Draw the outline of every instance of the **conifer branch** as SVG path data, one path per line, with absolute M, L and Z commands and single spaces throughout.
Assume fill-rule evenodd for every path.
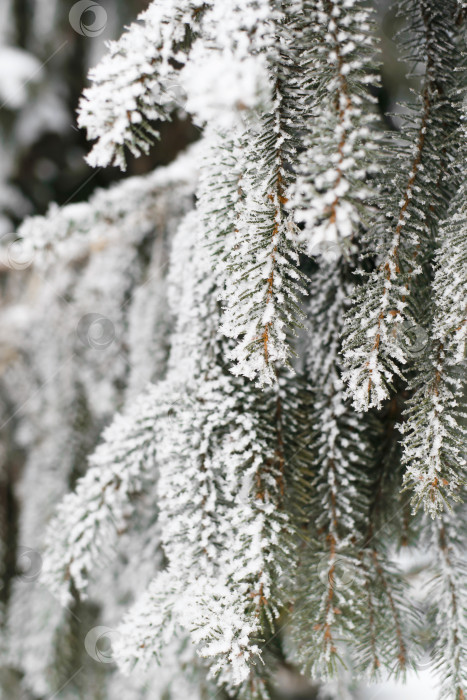
M 147 395 L 140 398 L 125 414 L 116 416 L 113 423 L 104 433 L 104 440 L 90 459 L 90 468 L 84 477 L 79 481 L 75 492 L 65 497 L 48 529 L 45 562 L 42 574 L 43 581 L 65 606 L 71 602 L 71 587 L 83 596 L 86 590 L 90 571 L 106 560 L 114 547 L 119 533 L 125 529 L 131 513 L 129 507 L 132 500 L 148 488 L 149 482 L 155 479 L 154 421 L 158 416 L 158 392 L 152 388 Z
M 423 67 L 415 108 L 407 107 L 400 132 L 382 138 L 370 90 L 377 84 L 376 17 L 363 0 L 165 0 L 156 0 L 104 57 L 81 104 L 81 121 L 97 141 L 90 161 L 124 165 L 125 147 L 140 155 L 158 130 L 154 120 L 169 119 L 183 90 L 183 107 L 200 129 L 200 144 L 167 169 L 127 181 L 82 203 L 26 222 L 20 230 L 38 268 L 30 273 L 36 289 L 49 258 L 66 263 L 53 279 L 68 303 L 65 314 L 49 292 L 40 294 L 35 320 L 30 314 L 31 296 L 21 296 L 20 314 L 3 312 L 1 320 L 31 365 L 7 372 L 0 356 L 0 388 L 21 412 L 31 386 L 45 389 L 11 431 L 11 440 L 30 453 L 20 480 L 28 505 L 22 506 L 20 542 L 41 531 L 51 511 L 42 576 L 49 589 L 76 612 L 101 609 L 103 618 L 121 619 L 113 649 L 118 666 L 128 675 L 128 697 L 274 699 L 280 670 L 322 681 L 336 679 L 348 662 L 349 674 L 381 680 L 382 672 L 401 677 L 413 666 L 419 622 L 414 592 L 394 556 L 431 531 L 436 575 L 429 588 L 435 659 L 445 697 L 465 700 L 467 659 L 464 580 L 465 509 L 452 505 L 462 497 L 466 478 L 465 345 L 467 337 L 464 2 L 415 0 L 401 3 L 409 61 Z M 20 686 L 43 696 L 48 666 L 66 664 L 75 628 L 38 587 L 27 601 L 16 575 L 6 610 Z M 63 380 L 48 379 L 50 367 L 60 364 L 76 325 L 72 312 L 105 303 L 119 326 L 107 353 L 97 354 L 80 324 L 77 349 Z M 400 491 L 401 484 L 435 521 L 412 513 Z M 103 697 L 114 697 L 120 678 L 95 684 Z M 28 498 L 45 464 L 40 500 Z M 29 637 L 40 639 L 41 657 L 29 650 Z M 96 450 L 97 434 L 117 411 Z M 149 674 L 142 682 L 132 671 L 141 665 Z M 30 613 L 32 607 L 43 609 L 47 623 Z M 54 648 L 57 634 L 64 643 L 63 655 Z M 51 328 L 37 331 L 46 316 Z
M 461 206 L 463 187 L 460 195 L 455 197 L 449 210 L 448 217 L 439 230 L 441 243 L 436 260 L 436 269 L 433 288 L 435 294 L 432 329 L 432 342 L 423 365 L 423 374 L 413 382 L 416 390 L 406 413 L 406 420 L 402 427 L 403 435 L 404 459 L 407 469 L 404 479 L 405 487 L 414 489 L 412 504 L 415 510 L 422 504 L 426 512 L 434 517 L 460 499 L 461 490 L 466 480 L 466 463 L 464 447 L 465 431 L 463 424 L 465 412 L 462 408 L 465 383 L 465 368 L 466 326 L 465 319 L 467 279 L 464 273 L 466 253 L 465 238 L 465 212 Z M 456 273 L 454 279 L 451 272 L 453 263 L 461 273 Z
M 445 214 L 445 208 L 455 187 L 452 180 L 446 191 L 439 192 L 439 180 L 443 167 L 435 147 L 438 137 L 443 143 L 449 138 L 453 123 L 453 109 L 450 100 L 456 100 L 451 71 L 458 61 L 458 43 L 452 16 L 439 10 L 430 2 L 423 1 L 414 5 L 414 22 L 416 43 L 413 47 L 415 56 L 426 54 L 424 86 L 421 99 L 421 113 L 414 140 L 414 148 L 392 231 L 376 223 L 370 233 L 376 250 L 381 249 L 381 244 L 376 238 L 378 234 L 386 247 L 376 271 L 370 274 L 361 288 L 356 291 L 353 309 L 349 316 L 345 333 L 344 353 L 347 369 L 345 376 L 357 410 L 366 410 L 373 406 L 379 407 L 389 395 L 394 375 L 402 376 L 401 366 L 406 365 L 410 344 L 406 336 L 407 328 L 414 325 L 414 303 L 408 293 L 415 277 L 421 274 L 422 266 L 416 262 L 420 255 L 423 261 L 432 254 L 433 247 L 431 230 Z M 453 156 L 445 154 L 446 161 Z
M 432 656 L 435 671 L 441 682 L 441 697 L 463 700 L 467 693 L 467 647 L 466 643 L 467 631 L 464 612 L 466 603 L 465 574 L 465 563 L 462 553 L 462 546 L 453 517 L 449 513 L 432 522 L 432 531 L 431 546 L 435 555 L 435 575 L 429 584 L 426 591 L 429 608 L 429 620 L 434 624 L 440 624 L 439 634 L 431 636 L 434 641 Z
M 291 353 L 287 334 L 298 325 L 300 316 L 301 275 L 298 269 L 297 232 L 289 212 L 285 210 L 288 175 L 285 165 L 290 146 L 290 95 L 281 93 L 281 81 L 276 76 L 273 111 L 264 118 L 259 134 L 257 125 L 249 136 L 253 143 L 248 149 L 252 156 L 254 151 L 259 160 L 251 163 L 242 180 L 242 188 L 245 193 L 242 213 L 238 221 L 235 247 L 232 251 L 229 266 L 230 272 L 223 295 L 226 303 L 222 331 L 229 337 L 241 340 L 229 354 L 236 364 L 233 369 L 235 374 L 258 379 L 260 385 L 276 383 L 275 367 L 288 363 Z
M 310 102 L 310 116 L 304 138 L 304 150 L 297 160 L 297 179 L 291 184 L 290 207 L 294 209 L 296 221 L 304 225 L 300 236 L 309 255 L 318 255 L 331 246 L 345 251 L 351 248 L 351 240 L 357 234 L 361 220 L 367 215 L 374 195 L 369 180 L 378 169 L 375 154 L 378 138 L 369 83 L 377 83 L 373 64 L 376 52 L 372 30 L 373 20 L 372 13 L 358 2 L 343 4 L 334 0 L 321 0 L 317 3 L 305 4 L 310 20 L 306 25 L 301 60 L 308 69 L 299 80 L 304 99 Z M 331 53 L 324 49 L 324 45 L 332 47 Z
M 154 121 L 167 121 L 178 104 L 179 70 L 173 66 L 183 64 L 190 47 L 191 33 L 196 33 L 206 4 L 201 0 L 170 0 L 162 5 L 153 1 L 147 10 L 140 15 L 141 24 L 135 22 L 118 41 L 109 43 L 109 52 L 98 66 L 90 72 L 91 86 L 84 91 L 79 107 L 79 127 L 86 128 L 88 139 L 97 141 L 88 157 L 88 161 L 93 167 L 115 165 L 124 170 L 126 166 L 125 146 L 135 157 L 148 152 L 150 145 L 160 136 Z

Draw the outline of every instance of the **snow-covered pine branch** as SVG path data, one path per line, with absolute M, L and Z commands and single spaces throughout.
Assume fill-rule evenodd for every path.
M 148 152 L 150 145 L 160 134 L 151 122 L 168 120 L 181 99 L 178 72 L 174 64 L 184 62 L 191 42 L 192 35 L 197 31 L 199 19 L 206 4 L 201 0 L 167 0 L 163 2 L 152 2 L 147 10 L 140 15 L 137 22 L 133 23 L 117 42 L 109 42 L 107 55 L 90 74 L 91 86 L 85 90 L 79 108 L 79 125 L 86 129 L 88 138 L 97 141 L 88 158 L 90 165 L 104 167 L 111 164 L 126 169 L 125 147 L 137 156 Z
M 300 61 L 307 70 L 302 70 L 297 78 L 301 92 L 301 99 L 310 104 L 310 117 L 305 126 L 304 147 L 298 159 L 296 180 L 291 184 L 289 206 L 295 213 L 295 220 L 304 225 L 299 237 L 309 255 L 318 255 L 329 248 L 349 250 L 352 246 L 352 240 L 359 232 L 362 220 L 369 217 L 368 206 L 376 200 L 370 180 L 382 166 L 377 162 L 378 134 L 374 112 L 374 101 L 370 93 L 370 86 L 375 87 L 378 81 L 375 69 L 376 46 L 373 12 L 357 0 L 346 2 L 339 0 L 320 0 L 304 4 L 305 13 Z
M 240 185 L 242 197 L 228 263 L 228 273 L 224 292 L 225 308 L 222 329 L 227 336 L 237 339 L 238 343 L 229 355 L 235 362 L 233 370 L 235 374 L 258 380 L 259 385 L 272 384 L 276 381 L 276 367 L 287 364 L 291 355 L 289 334 L 300 324 L 301 314 L 300 306 L 303 286 L 298 268 L 298 230 L 291 213 L 286 206 L 291 175 L 296 159 L 296 150 L 300 126 L 305 117 L 304 104 L 300 102 L 296 69 L 297 43 L 302 38 L 297 8 L 281 10 L 278 3 L 271 2 L 270 34 L 273 39 L 267 54 L 269 72 L 270 98 L 260 118 L 253 116 L 247 119 L 242 137 L 245 153 Z
M 406 40 L 407 60 L 426 66 L 419 101 L 404 118 L 401 132 L 392 137 L 392 148 L 385 153 L 385 172 L 380 184 L 381 197 L 380 215 L 369 230 L 368 244 L 377 254 L 377 269 L 369 274 L 356 290 L 346 325 L 343 351 L 347 368 L 345 379 L 357 410 L 380 407 L 391 391 L 394 376 L 402 376 L 402 367 L 409 362 L 411 341 L 409 329 L 420 321 L 417 312 L 421 301 L 417 292 L 420 278 L 433 254 L 437 223 L 445 216 L 447 206 L 457 187 L 457 177 L 450 172 L 450 163 L 456 159 L 458 144 L 449 141 L 458 119 L 458 69 L 462 64 L 462 30 L 456 26 L 453 2 L 441 7 L 432 0 L 413 0 L 409 14 L 405 3 L 400 9 L 403 16 L 411 18 Z
M 197 146 L 193 150 L 181 156 L 169 166 L 154 171 L 147 176 L 128 179 L 106 190 L 96 190 L 88 201 L 59 207 L 52 204 L 45 217 L 28 217 L 18 229 L 18 250 L 0 249 L 0 263 L 14 265 L 16 255 L 26 270 L 33 265 L 44 272 L 59 258 L 63 265 L 87 256 L 112 244 L 138 243 L 144 239 L 154 227 L 155 222 L 167 222 L 167 227 L 191 207 L 197 175 Z
M 266 396 L 250 391 L 247 379 L 233 377 L 223 361 L 223 350 L 229 342 L 218 334 L 220 308 L 210 272 L 210 252 L 203 242 L 204 232 L 197 212 L 184 221 L 174 242 L 174 250 L 187 252 L 174 265 L 171 275 L 173 293 L 183 311 L 179 316 L 173 341 L 167 381 L 183 389 L 178 406 L 159 441 L 158 456 L 161 466 L 159 485 L 160 522 L 168 565 L 124 619 L 118 657 L 123 669 L 128 670 L 137 662 L 146 662 L 155 654 L 160 654 L 168 634 L 182 628 L 191 634 L 201 656 L 207 659 L 222 683 L 232 687 L 247 680 L 261 662 L 257 657 L 268 630 L 270 634 L 283 603 L 279 583 L 290 552 L 290 527 L 284 505 L 286 482 L 284 471 L 287 455 L 291 455 L 287 471 L 292 472 L 297 449 L 296 443 L 283 445 L 281 408 L 283 400 L 289 408 L 286 415 L 293 415 L 293 397 L 282 397 L 272 388 Z M 162 632 L 155 636 L 150 632 L 157 626 Z M 293 428 L 286 433 L 292 437 L 298 431 Z M 262 684 L 260 672 L 256 682 Z
M 283 147 L 285 137 L 281 130 L 281 95 L 277 91 L 276 114 L 247 136 L 251 153 L 255 152 L 258 161 L 245 172 L 241 181 L 243 199 L 235 233 L 234 244 L 228 263 L 229 273 L 223 295 L 225 302 L 222 330 L 227 336 L 236 339 L 238 343 L 228 356 L 234 361 L 233 373 L 257 380 L 260 385 L 273 384 L 276 380 L 276 366 L 288 363 L 291 354 L 289 332 L 299 324 L 301 319 L 300 298 L 302 293 L 301 276 L 298 267 L 297 231 L 290 215 L 285 209 L 285 184 L 287 180 Z M 270 174 L 264 179 L 265 169 Z
M 465 427 L 464 423 L 466 415 L 464 406 L 466 374 L 467 312 L 467 249 L 465 238 L 467 209 L 465 205 L 466 183 L 466 148 L 465 103 L 467 91 L 465 55 L 457 73 L 457 107 L 462 119 L 452 124 L 450 138 L 444 144 L 443 155 L 454 154 L 449 165 L 448 186 L 458 184 L 458 188 L 436 233 L 437 250 L 433 263 L 431 304 L 426 304 L 425 316 L 429 334 L 429 343 L 419 362 L 419 370 L 412 378 L 411 387 L 414 391 L 408 407 L 403 425 L 403 461 L 407 469 L 404 478 L 404 486 L 413 490 L 412 504 L 415 510 L 421 505 L 433 517 L 461 499 L 466 476 Z M 447 187 L 442 178 L 439 187 Z
M 186 93 L 185 108 L 202 124 L 209 120 L 210 128 L 224 133 L 225 129 L 233 129 L 248 147 L 253 158 L 248 157 L 248 167 L 243 175 L 244 206 L 238 219 L 236 242 L 228 263 L 228 283 L 224 292 L 226 311 L 222 326 L 226 334 L 241 340 L 231 354 L 237 372 L 266 384 L 274 381 L 274 365 L 286 363 L 291 353 L 286 334 L 299 323 L 300 276 L 298 271 L 297 230 L 291 213 L 286 210 L 287 189 L 296 153 L 295 144 L 300 127 L 294 60 L 299 29 L 298 10 L 282 7 L 274 0 L 241 0 L 226 7 L 225 3 L 214 2 L 195 15 L 200 25 L 199 34 L 178 77 Z M 123 138 L 115 134 L 106 117 L 95 126 L 91 136 L 100 138 L 97 148 L 123 148 Z M 227 74 L 232 76 L 233 87 L 227 104 L 218 72 L 211 76 L 205 66 L 227 66 Z M 101 85 L 95 96 L 90 93 L 88 110 L 100 114 Z M 130 119 L 141 121 L 141 110 L 130 102 L 126 108 Z M 159 65 L 150 76 L 153 83 L 163 84 L 165 76 Z M 137 136 L 131 128 L 129 142 L 137 153 L 142 148 Z M 151 23 L 147 22 L 144 31 L 148 38 L 155 35 Z M 102 71 L 113 58 L 112 54 L 102 64 Z M 127 128 L 125 120 L 119 119 L 116 124 Z M 129 75 L 142 75 L 132 68 Z M 113 95 L 108 100 L 113 109 Z M 87 115 L 82 124 L 90 123 Z M 130 38 L 131 31 L 121 41 Z M 279 34 L 287 40 L 278 40 Z
M 403 445 L 404 453 L 403 460 L 407 468 L 403 485 L 413 490 L 412 504 L 415 510 L 422 504 L 427 513 L 434 517 L 460 499 L 467 474 L 467 466 L 465 444 L 467 433 L 464 425 L 466 414 L 463 404 L 467 377 L 466 349 L 467 335 L 467 246 L 466 241 L 467 213 L 465 205 L 465 183 L 453 200 L 446 219 L 440 227 L 439 238 L 440 245 L 435 261 L 436 266 L 433 287 L 433 319 L 430 330 L 431 341 L 421 365 L 422 371 L 412 379 L 415 391 L 410 401 L 402 428 L 404 435 Z
M 44 531 L 48 531 L 42 579 L 70 609 L 64 612 L 40 583 L 29 593 L 17 571 L 5 600 L 8 659 L 26 693 L 51 696 L 71 657 L 83 665 L 82 685 L 70 685 L 70 696 L 113 697 L 119 691 L 131 700 L 220 697 L 242 700 L 271 700 L 284 670 L 313 680 L 337 677 L 343 659 L 354 673 L 377 679 L 382 670 L 401 676 L 413 665 L 418 620 L 413 592 L 393 559 L 397 548 L 419 543 L 426 524 L 400 492 L 403 479 L 434 515 L 446 495 L 460 496 L 465 473 L 464 376 L 466 281 L 464 132 L 463 15 L 457 1 L 415 0 L 401 4 L 409 59 L 416 64 L 417 99 L 391 137 L 381 137 L 370 87 L 377 83 L 376 16 L 358 0 L 206 0 L 159 0 L 109 48 L 81 105 L 81 123 L 97 141 L 91 162 L 124 165 L 125 147 L 139 155 L 180 102 L 199 128 L 200 143 L 168 167 L 95 194 L 89 203 L 58 208 L 21 226 L 22 255 L 34 259 L 26 287 L 8 274 L 6 287 L 17 305 L 0 313 L 8 348 L 0 347 L 0 390 L 13 407 L 7 442 L 28 453 L 20 479 L 19 543 L 42 553 Z M 437 533 L 442 584 L 433 590 L 444 695 L 461 700 L 466 627 L 457 620 L 464 593 L 456 568 L 465 536 L 463 509 L 433 524 L 449 531 L 450 544 Z M 128 674 L 121 692 L 113 673 L 89 672 L 82 632 L 91 619 L 112 624 L 115 659 L 125 674 L 144 666 L 148 675 Z M 106 352 L 95 352 L 98 341 L 82 321 L 99 310 L 111 332 Z M 386 402 L 393 379 L 404 365 L 408 384 Z M 416 357 L 408 323 L 425 339 Z M 1 251 L 2 270 L 12 265 L 12 250 Z M 343 379 L 354 393 L 353 407 Z
M 42 580 L 65 606 L 71 601 L 70 586 L 83 597 L 86 591 L 88 574 L 111 557 L 119 532 L 126 528 L 138 497 L 157 477 L 155 454 L 157 419 L 163 411 L 161 397 L 155 386 L 151 388 L 124 413 L 115 417 L 111 425 L 104 431 L 103 440 L 89 460 L 89 469 L 78 483 L 75 491 L 64 498 L 48 528 Z
M 431 537 L 428 544 L 433 558 L 433 575 L 425 590 L 428 609 L 428 618 L 431 627 L 440 631 L 431 635 L 430 655 L 433 662 L 433 668 L 440 681 L 441 697 L 452 698 L 456 700 L 464 700 L 467 695 L 467 626 L 464 612 L 467 604 L 466 578 L 467 574 L 464 552 L 463 532 L 459 532 L 458 517 L 446 512 L 431 524 Z
M 37 695 L 51 695 L 67 678 L 66 659 L 87 657 L 76 618 L 86 617 L 87 604 L 77 602 L 75 596 L 69 610 L 58 607 L 58 601 L 37 579 L 43 559 L 44 535 L 57 506 L 85 470 L 88 455 L 95 448 L 99 433 L 128 396 L 126 384 L 138 395 L 150 380 L 165 373 L 167 336 L 162 336 L 168 318 L 165 282 L 168 249 L 172 233 L 184 211 L 192 206 L 195 175 L 190 154 L 179 162 L 145 177 L 129 179 L 106 191 L 97 191 L 88 203 L 52 208 L 45 217 L 34 217 L 20 226 L 21 260 L 28 263 L 26 271 L 13 273 L 5 289 L 5 299 L 13 295 L 14 305 L 2 307 L 2 360 L 0 378 L 2 395 L 10 397 L 10 416 L 5 418 L 7 430 L 15 436 L 16 455 L 27 452 L 18 492 L 22 501 L 18 535 L 17 573 L 11 582 L 4 634 L 10 667 L 20 669 L 24 686 Z M 103 337 L 92 336 L 88 321 L 91 312 L 104 322 L 95 329 L 104 331 Z M 145 346 L 132 329 L 143 317 L 145 325 Z M 72 584 L 63 580 L 63 561 L 59 561 L 57 579 L 62 591 Z M 3 248 L 1 257 L 9 265 L 17 259 L 9 248 Z M 119 569 L 117 562 L 105 556 L 107 565 Z M 69 537 L 65 530 L 53 532 L 58 537 Z M 109 545 L 116 542 L 111 526 Z M 143 496 L 137 515 L 146 506 Z M 104 555 L 110 554 L 104 541 Z M 159 307 L 151 312 L 156 299 Z M 97 507 L 96 520 L 102 515 Z
M 308 374 L 314 379 L 314 393 L 310 414 L 312 429 L 311 446 L 312 466 L 316 471 L 303 506 L 307 524 L 300 553 L 300 567 L 297 577 L 294 612 L 291 622 L 292 652 L 301 665 L 314 676 L 333 678 L 348 660 L 367 676 L 377 679 L 385 668 L 405 672 L 411 663 L 409 613 L 404 601 L 405 589 L 385 550 L 384 542 L 374 523 L 384 522 L 385 513 L 390 512 L 388 505 L 382 506 L 387 489 L 388 472 L 393 466 L 389 460 L 385 465 L 382 455 L 390 446 L 390 441 L 383 440 L 382 427 L 375 415 L 356 413 L 346 395 L 342 380 L 341 335 L 345 314 L 354 284 L 356 256 L 344 262 L 337 249 L 332 256 L 327 252 L 321 257 L 320 266 L 311 276 L 307 314 L 307 346 L 305 352 Z
M 294 616 L 291 622 L 293 643 L 297 650 L 298 661 L 313 675 L 321 674 L 331 679 L 342 664 L 343 642 L 354 637 L 354 621 L 359 615 L 359 591 L 362 585 L 358 545 L 364 536 L 370 475 L 374 457 L 370 441 L 370 425 L 366 416 L 362 417 L 354 412 L 344 394 L 340 363 L 340 334 L 348 292 L 352 285 L 350 269 L 342 265 L 337 250 L 335 256 L 324 255 L 310 282 L 307 315 L 305 354 L 308 374 L 313 378 L 314 397 L 311 408 L 311 424 L 314 430 L 311 439 L 312 468 L 315 472 L 303 505 L 306 522 L 296 597 Z M 305 633 L 311 627 L 313 634 Z
M 255 108 L 268 95 L 264 55 L 255 55 L 258 50 L 263 51 L 270 41 L 269 32 L 261 30 L 268 27 L 271 11 L 269 0 L 237 0 L 231 3 L 197 0 L 167 0 L 163 3 L 154 0 L 148 8 L 118 41 L 109 43 L 109 52 L 89 76 L 93 84 L 84 92 L 79 111 L 79 125 L 87 130 L 88 138 L 98 140 L 89 156 L 89 162 L 95 166 L 116 165 L 125 169 L 125 147 L 137 156 L 147 152 L 152 141 L 160 136 L 154 121 L 168 120 L 177 108 L 185 109 L 201 123 L 216 122 L 218 127 L 228 127 L 235 118 L 235 112 Z

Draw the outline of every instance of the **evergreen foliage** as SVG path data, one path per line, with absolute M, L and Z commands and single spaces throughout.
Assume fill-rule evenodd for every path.
M 426 549 L 428 571 L 435 574 L 427 586 L 433 664 L 443 697 L 464 700 L 467 692 L 465 507 L 462 505 L 466 479 L 467 190 L 465 181 L 466 96 L 464 3 L 412 0 L 398 3 L 403 26 L 399 40 L 418 87 L 411 103 L 402 105 L 397 130 L 387 131 L 373 98 L 379 84 L 377 25 L 373 10 L 363 0 L 154 0 L 91 74 L 93 85 L 84 93 L 79 121 L 95 144 L 89 162 L 125 166 L 125 147 L 136 156 L 159 134 L 154 120 L 167 120 L 181 101 L 201 129 L 201 140 L 174 164 L 146 178 L 131 178 L 109 192 L 25 223 L 20 232 L 41 276 L 60 260 L 66 271 L 58 281 L 73 311 L 80 313 L 77 338 L 83 341 L 83 318 L 105 301 L 111 343 L 94 365 L 87 363 L 91 348 L 99 344 L 87 327 L 84 345 L 73 354 L 71 371 L 47 393 L 48 421 L 44 442 L 32 430 L 37 404 L 19 421 L 19 433 L 30 452 L 27 470 L 31 484 L 41 464 L 51 481 L 64 452 L 59 481 L 43 494 L 46 511 L 33 545 L 44 557 L 37 606 L 47 590 L 86 621 L 95 599 L 115 630 L 113 658 L 128 676 L 128 697 L 273 699 L 280 670 L 292 667 L 309 680 L 324 682 L 338 677 L 346 667 L 355 679 L 404 678 L 421 658 L 420 639 L 424 631 L 418 603 L 399 554 Z M 13 583 L 5 639 L 11 639 L 13 651 L 5 665 L 24 674 L 26 687 L 39 694 L 50 691 L 45 682 L 48 661 L 22 661 L 14 611 L 21 609 L 19 583 Z M 57 634 L 65 636 L 64 610 L 50 612 L 49 657 Z M 14 375 L 1 380 L 17 406 L 24 399 Z M 45 365 L 65 362 L 63 344 L 53 341 Z M 116 589 L 110 605 L 97 593 L 100 579 Z M 45 379 L 34 365 L 19 370 L 40 385 Z M 127 588 L 123 582 L 129 567 L 136 568 Z M 75 407 L 63 406 L 64 391 Z M 135 544 L 136 559 L 124 553 Z M 58 439 L 53 426 L 66 426 Z

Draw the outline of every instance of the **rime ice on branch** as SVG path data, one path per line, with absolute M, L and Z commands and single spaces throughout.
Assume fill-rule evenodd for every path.
M 390 558 L 402 539 L 394 523 L 404 521 L 404 536 L 427 528 L 401 504 L 402 477 L 432 517 L 461 495 L 465 478 L 463 412 L 466 285 L 465 204 L 462 103 L 465 78 L 462 68 L 463 24 L 455 1 L 415 0 L 400 5 L 407 25 L 408 54 L 423 71 L 419 98 L 392 137 L 381 138 L 369 89 L 376 71 L 374 18 L 364 4 L 353 0 L 247 0 L 195 2 L 158 2 L 110 48 L 81 106 L 81 122 L 98 141 L 90 159 L 97 164 L 124 163 L 124 148 L 143 153 L 157 128 L 152 119 L 168 119 L 183 93 L 183 106 L 202 130 L 200 146 L 184 161 L 190 183 L 170 202 L 176 214 L 166 225 L 171 251 L 166 289 L 158 277 L 169 307 L 153 342 L 167 353 L 134 347 L 146 319 L 138 302 L 121 322 L 121 353 L 129 340 L 136 366 L 111 383 L 117 415 L 72 494 L 66 496 L 50 526 L 43 578 L 62 598 L 92 589 L 91 575 L 103 551 L 115 547 L 125 529 L 138 539 L 145 554 L 159 552 L 151 574 L 127 599 L 114 654 L 124 672 L 172 657 L 174 674 L 183 664 L 196 667 L 211 698 L 219 692 L 246 700 L 270 700 L 277 669 L 294 665 L 314 678 L 335 678 L 345 654 L 355 670 L 376 678 L 382 670 L 403 674 L 413 662 L 416 616 L 410 588 Z M 91 207 L 73 209 L 77 231 L 108 226 L 131 239 L 133 222 L 140 237 L 132 248 L 131 271 L 124 254 L 107 268 L 109 297 L 124 296 L 156 266 L 152 222 L 159 218 L 160 202 L 145 180 L 131 179 L 122 187 L 131 201 L 118 202 L 99 193 Z M 465 627 L 457 619 L 463 584 L 454 573 L 459 548 L 437 531 L 439 574 L 436 630 L 449 622 L 436 653 L 446 695 L 461 700 Z M 37 219 L 23 228 L 37 253 L 48 253 L 50 219 Z M 78 235 L 66 242 L 70 210 L 56 213 L 57 247 L 74 245 Z M 407 323 L 425 338 L 416 356 Z M 144 545 L 145 521 L 154 524 L 152 545 Z M 164 170 L 154 179 L 172 189 L 171 175 Z M 90 387 L 89 372 L 79 364 L 79 380 Z M 195 169 L 200 183 L 192 200 Z M 445 512 L 438 524 L 447 533 Z M 143 266 L 149 245 L 151 266 Z
M 306 17 L 303 30 L 303 45 L 300 55 L 300 62 L 305 68 L 298 77 L 302 100 L 310 102 L 310 117 L 307 121 L 304 139 L 304 149 L 298 158 L 297 176 L 290 188 L 290 207 L 295 213 L 295 220 L 304 225 L 299 237 L 309 255 L 318 255 L 332 247 L 335 251 L 351 249 L 353 237 L 358 235 L 362 220 L 368 218 L 367 208 L 375 196 L 370 180 L 381 166 L 377 164 L 375 152 L 378 147 L 378 133 L 375 122 L 374 105 L 368 88 L 378 82 L 374 67 L 376 52 L 373 14 L 358 1 L 320 0 L 313 3 L 304 2 Z
M 408 57 L 412 61 L 416 60 L 426 68 L 419 101 L 406 116 L 402 133 L 391 139 L 394 143 L 385 153 L 385 173 L 380 182 L 381 198 L 381 216 L 371 226 L 368 236 L 368 244 L 378 255 L 378 266 L 356 291 L 345 329 L 344 356 L 347 368 L 345 378 L 357 411 L 379 406 L 390 394 L 395 376 L 402 376 L 402 367 L 411 361 L 409 329 L 420 323 L 427 299 L 421 301 L 417 288 L 425 282 L 426 264 L 433 255 L 433 241 L 439 221 L 444 218 L 447 206 L 457 187 L 458 178 L 452 176 L 449 163 L 457 157 L 458 143 L 452 141 L 452 132 L 459 120 L 459 91 L 462 37 L 461 31 L 455 27 L 453 6 L 441 7 L 430 0 L 416 0 L 410 3 L 413 20 L 406 40 Z M 404 4 L 400 11 L 405 15 L 407 8 Z

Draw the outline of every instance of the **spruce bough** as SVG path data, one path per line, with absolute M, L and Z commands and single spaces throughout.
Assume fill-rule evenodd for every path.
M 464 700 L 467 688 L 465 540 L 466 418 L 467 249 L 465 7 L 454 0 L 412 0 L 398 4 L 403 26 L 398 42 L 407 61 L 416 67 L 416 95 L 400 109 L 398 130 L 387 131 L 374 98 L 380 65 L 377 19 L 367 3 L 356 0 L 170 0 L 154 1 L 93 72 L 80 108 L 80 124 L 96 142 L 89 161 L 94 165 L 125 165 L 125 147 L 138 156 L 158 136 L 156 120 L 170 119 L 183 89 L 185 108 L 203 132 L 191 155 L 197 174 L 195 208 L 179 216 L 172 236 L 167 288 L 171 322 L 165 326 L 168 355 L 162 376 L 119 412 L 89 462 L 89 470 L 66 497 L 48 528 L 42 581 L 65 603 L 88 592 L 88 579 L 102 551 L 114 544 L 123 526 L 138 529 L 141 493 L 157 494 L 143 506 L 157 518 L 160 556 L 151 582 L 125 614 L 115 646 L 115 659 L 124 672 L 164 662 L 164 655 L 192 651 L 190 661 L 211 697 L 273 698 L 277 669 L 288 664 L 315 681 L 334 679 L 345 666 L 354 677 L 376 680 L 387 673 L 404 677 L 423 654 L 420 642 L 427 625 L 434 642 L 431 651 L 443 698 Z M 399 565 L 398 551 L 427 548 L 432 579 L 421 605 Z

